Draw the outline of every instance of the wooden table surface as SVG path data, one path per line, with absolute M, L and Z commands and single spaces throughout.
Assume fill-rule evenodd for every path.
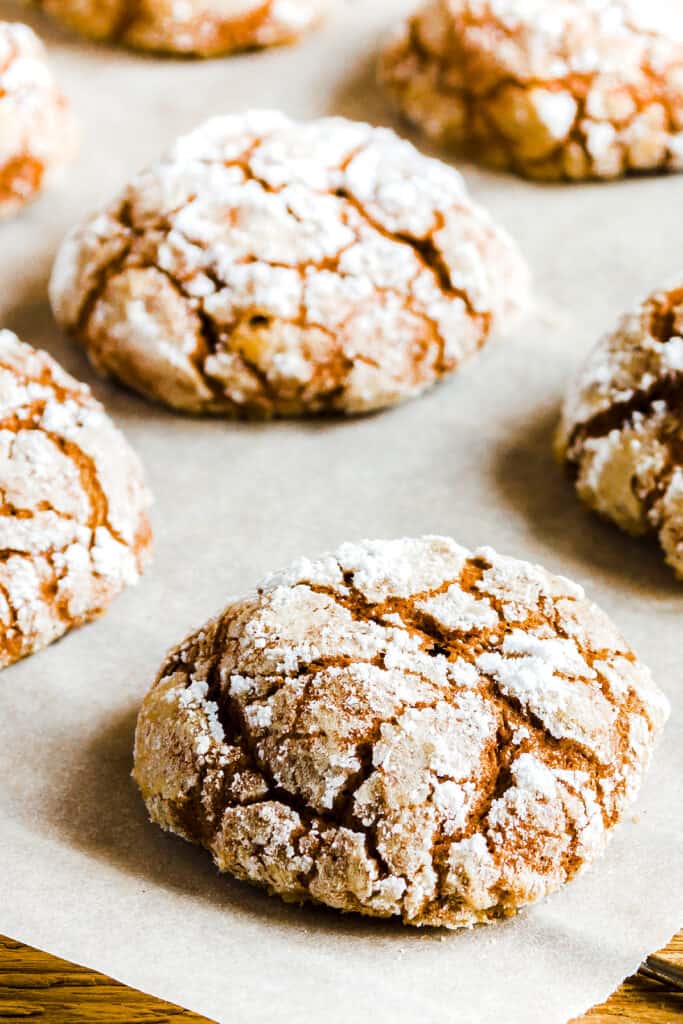
M 0 935 L 0 1023 L 25 1024 L 34 1020 L 40 1024 L 210 1024 L 207 1019 L 124 986 L 103 975 L 56 958 Z M 683 993 L 654 982 L 636 978 L 627 981 L 609 1001 L 571 1024 L 673 1024 L 683 1022 Z M 683 931 L 661 954 L 668 959 L 683 966 Z

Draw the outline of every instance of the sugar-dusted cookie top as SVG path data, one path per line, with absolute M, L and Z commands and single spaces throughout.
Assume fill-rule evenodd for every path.
M 262 47 L 295 41 L 319 20 L 327 8 L 328 0 L 183 0 L 182 4 L 174 0 L 46 0 L 36 0 L 43 10 L 76 31 L 96 39 L 109 40 L 140 49 L 201 57 L 208 57 L 239 50 Z
M 135 583 L 150 554 L 151 534 L 147 513 L 149 499 L 138 458 L 86 386 L 72 379 L 47 353 L 36 351 L 8 331 L 0 331 L 0 563 L 0 668 L 42 648 L 72 628 L 98 616 L 127 584 Z
M 74 119 L 63 96 L 57 88 L 48 65 L 43 44 L 28 26 L 18 23 L 0 22 L 0 219 L 14 214 L 55 180 L 74 154 L 77 133 Z
M 422 155 L 391 132 L 336 118 L 297 124 L 278 113 L 254 112 L 212 119 L 176 143 L 167 156 L 137 177 L 105 211 L 75 229 L 64 243 L 52 275 L 51 296 L 58 322 L 84 345 L 95 366 L 145 394 L 184 411 L 258 416 L 369 412 L 418 393 L 455 368 L 485 342 L 494 326 L 505 326 L 528 298 L 528 271 L 514 244 L 470 198 L 459 173 Z
M 528 563 L 501 556 L 488 548 L 471 553 L 446 537 L 343 544 L 336 553 L 300 562 L 268 578 L 253 595 L 231 601 L 223 612 L 170 653 L 140 711 L 136 735 L 135 775 L 153 821 L 209 849 L 218 867 L 294 902 L 309 899 L 343 910 L 378 916 L 400 915 L 407 924 L 459 927 L 508 915 L 554 891 L 602 853 L 610 831 L 634 797 L 668 711 L 667 702 L 612 623 L 575 584 Z
M 462 146 L 489 163 L 538 179 L 610 179 L 631 172 L 680 170 L 683 166 L 683 7 L 668 0 L 429 0 L 389 39 L 381 60 L 380 76 L 401 112 L 433 137 Z
M 622 317 L 616 329 L 600 341 L 568 391 L 557 440 L 558 454 L 565 459 L 575 477 L 578 494 L 588 505 L 633 535 L 652 534 L 658 536 L 668 562 L 683 579 L 683 283 L 652 293 L 638 308 Z

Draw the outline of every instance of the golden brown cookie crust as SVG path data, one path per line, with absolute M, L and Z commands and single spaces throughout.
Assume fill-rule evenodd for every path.
M 429 0 L 390 39 L 381 59 L 380 76 L 400 111 L 433 138 L 464 148 L 491 165 L 512 170 L 534 179 L 555 180 L 614 179 L 630 172 L 675 171 L 683 169 L 683 14 L 679 5 L 660 0 L 456 0 Z
M 621 318 L 616 330 L 601 340 L 568 392 L 557 440 L 558 454 L 572 470 L 579 495 L 589 506 L 634 536 L 653 535 L 658 537 L 668 563 L 683 580 L 683 283 L 652 293 L 637 309 Z
M 447 538 L 345 544 L 334 554 L 300 562 L 266 580 L 254 595 L 231 602 L 223 612 L 170 653 L 140 711 L 136 735 L 134 772 L 153 822 L 209 849 L 218 867 L 292 901 L 312 900 L 338 909 L 381 917 L 400 916 L 406 924 L 457 928 L 506 916 L 558 889 L 602 853 L 611 830 L 635 795 L 656 737 L 668 714 L 667 702 L 610 621 L 577 586 L 538 567 L 500 556 L 488 548 L 471 553 Z
M 13 215 L 58 178 L 64 166 L 74 156 L 77 135 L 75 121 L 64 98 L 55 85 L 47 63 L 44 47 L 32 30 L 23 24 L 0 22 L 0 219 Z
M 327 0 L 220 0 L 187 0 L 182 4 L 169 0 L 36 0 L 43 10 L 75 31 L 98 40 L 109 40 L 139 49 L 198 57 L 209 57 L 241 50 L 293 42 L 317 23 L 325 11 Z
M 506 327 L 528 299 L 528 271 L 515 245 L 468 196 L 462 178 L 452 168 L 426 158 L 391 132 L 337 118 L 297 124 L 278 113 L 262 111 L 213 119 L 179 142 L 164 159 L 141 174 L 105 212 L 76 228 L 66 240 L 56 262 L 51 285 L 52 305 L 59 323 L 84 346 L 95 366 L 148 396 L 186 412 L 259 417 L 370 412 L 418 394 L 458 366 L 487 340 L 494 327 Z
M 147 513 L 149 498 L 138 459 L 87 387 L 74 380 L 45 353 L 34 350 L 8 331 L 0 331 L 0 393 L 2 400 L 0 440 L 0 668 L 48 645 L 72 628 L 98 616 L 125 586 L 136 582 L 151 553 L 151 531 Z

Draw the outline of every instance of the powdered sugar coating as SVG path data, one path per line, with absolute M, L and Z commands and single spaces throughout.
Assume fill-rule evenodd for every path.
M 36 0 L 42 9 L 74 30 L 97 39 L 106 39 L 145 50 L 183 54 L 187 56 L 208 57 L 239 50 L 293 42 L 312 27 L 321 17 L 327 8 L 328 0 L 181 0 L 51 0 Z
M 381 78 L 400 110 L 432 137 L 467 148 L 489 163 L 538 179 L 612 179 L 629 172 L 682 170 L 683 166 L 683 12 L 679 4 L 664 0 L 428 0 L 388 41 L 380 66 Z
M 125 585 L 135 583 L 149 556 L 151 537 L 146 511 L 149 501 L 140 465 L 135 455 L 86 386 L 69 377 L 46 353 L 34 350 L 7 331 L 0 331 L 0 489 L 3 497 L 0 512 L 0 668 L 51 643 L 71 628 L 98 616 Z
M 18 23 L 0 22 L 0 218 L 12 215 L 58 178 L 65 164 L 72 158 L 76 143 L 75 122 L 63 96 L 58 91 L 47 63 L 43 44 L 28 26 Z
M 528 272 L 514 245 L 469 198 L 458 173 L 423 156 L 391 132 L 336 118 L 296 124 L 274 111 L 214 118 L 178 142 L 164 159 L 140 175 L 107 210 L 76 229 L 64 243 L 52 274 L 51 295 L 57 320 L 85 346 L 95 366 L 145 394 L 183 411 L 262 416 L 374 410 L 416 394 L 456 367 L 486 340 L 494 324 L 504 323 L 526 302 Z
M 133 770 L 153 822 L 209 849 L 219 868 L 295 901 L 310 899 L 343 910 L 385 917 L 399 914 L 407 924 L 462 927 L 508 915 L 554 891 L 602 853 L 610 831 L 636 793 L 656 737 L 668 714 L 667 702 L 609 620 L 570 582 L 487 549 L 472 553 L 445 537 L 345 544 L 334 554 L 300 562 L 266 579 L 253 595 L 231 602 L 221 614 L 171 652 L 139 713 Z
M 577 492 L 586 503 L 633 535 L 656 534 L 674 571 L 683 579 L 683 282 L 653 293 L 638 308 L 622 317 L 615 331 L 599 342 L 567 394 L 557 441 L 558 455 L 566 460 L 576 475 Z

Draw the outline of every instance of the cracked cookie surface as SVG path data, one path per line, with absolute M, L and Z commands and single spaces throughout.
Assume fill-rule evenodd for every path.
M 300 561 L 267 579 L 254 594 L 231 602 L 223 612 L 170 653 L 141 709 L 136 732 L 134 773 L 153 821 L 210 851 L 218 867 L 292 901 L 312 900 L 334 908 L 382 917 L 401 916 L 405 923 L 457 928 L 506 916 L 556 890 L 602 853 L 610 831 L 634 797 L 668 711 L 668 703 L 608 618 L 572 582 L 486 548 L 471 553 L 447 538 L 345 543 L 335 554 Z
M 0 331 L 0 492 L 0 668 L 48 645 L 70 629 L 100 615 L 125 585 L 135 583 L 150 555 L 151 533 L 146 511 L 149 501 L 138 459 L 87 387 L 71 378 L 50 356 L 22 343 L 10 331 Z
M 117 42 L 127 46 L 153 51 L 200 57 L 208 57 L 231 52 L 293 42 L 315 25 L 325 12 L 329 0 L 186 0 L 182 3 L 171 0 L 44 0 L 37 0 L 38 5 L 46 12 L 72 29 L 92 38 Z
M 389 40 L 380 61 L 380 77 L 401 112 L 433 138 L 463 148 L 491 165 L 512 170 L 535 179 L 554 180 L 613 179 L 630 172 L 683 170 L 683 8 L 664 0 L 429 0 Z
M 48 65 L 43 44 L 29 27 L 19 23 L 0 22 L 0 219 L 14 214 L 56 180 L 75 152 L 77 135 L 75 120 L 64 98 L 57 88 Z
M 514 244 L 468 196 L 459 173 L 423 156 L 391 132 L 338 118 L 295 124 L 279 113 L 253 113 L 215 118 L 180 140 L 165 158 L 137 177 L 105 212 L 76 228 L 61 247 L 51 281 L 52 305 L 59 323 L 85 347 L 94 365 L 142 393 L 182 411 L 258 417 L 371 411 L 415 395 L 455 368 L 485 342 L 494 326 L 505 325 L 527 301 L 528 271 Z
M 557 438 L 557 454 L 566 461 L 575 477 L 578 494 L 589 506 L 634 536 L 657 535 L 667 560 L 679 578 L 683 579 L 683 283 L 653 293 L 634 311 L 624 316 L 615 331 L 599 342 L 568 393 Z

